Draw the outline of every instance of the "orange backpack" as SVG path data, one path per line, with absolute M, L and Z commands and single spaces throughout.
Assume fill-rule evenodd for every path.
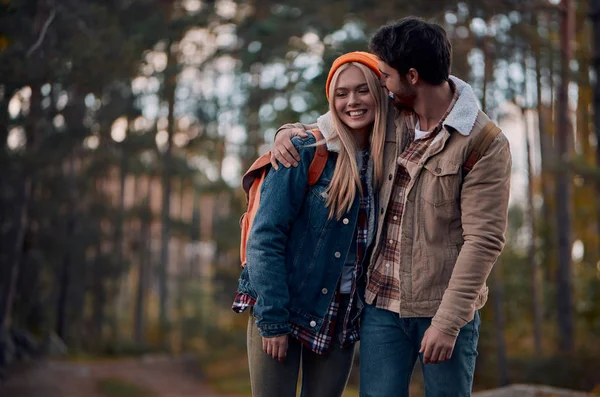
M 257 159 L 246 172 L 242 179 L 242 187 L 246 193 L 247 205 L 247 210 L 242 216 L 240 220 L 241 232 L 241 237 L 240 256 L 242 269 L 246 264 L 246 247 L 253 221 L 260 203 L 261 187 L 264 180 L 271 166 L 270 160 L 271 152 L 268 152 Z M 308 173 L 308 188 L 314 185 L 319 179 L 326 165 L 328 157 L 328 152 L 325 145 L 317 145 L 315 155 L 309 166 Z M 323 137 L 321 133 L 317 128 L 309 131 L 314 135 L 317 142 L 321 141 Z

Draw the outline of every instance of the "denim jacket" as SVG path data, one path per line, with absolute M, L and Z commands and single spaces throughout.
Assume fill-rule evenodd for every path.
M 253 223 L 247 244 L 247 264 L 240 276 L 238 290 L 256 299 L 253 313 L 262 336 L 271 337 L 290 333 L 292 322 L 306 329 L 320 329 L 341 275 L 344 264 L 352 243 L 357 222 L 359 206 L 358 194 L 351 208 L 339 221 L 335 217 L 329 220 L 329 210 L 326 206 L 327 188 L 333 175 L 337 154 L 330 151 L 325 169 L 317 183 L 308 189 L 308 168 L 315 154 L 315 137 L 309 133 L 308 139 L 295 137 L 292 141 L 301 156 L 298 167 L 270 169 L 261 188 L 261 202 Z

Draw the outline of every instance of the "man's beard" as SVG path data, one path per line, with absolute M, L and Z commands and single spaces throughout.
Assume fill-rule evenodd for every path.
M 398 109 L 398 110 L 411 109 L 412 109 L 412 106 L 410 106 L 400 101 L 400 99 L 391 92 L 389 92 L 389 98 L 392 100 L 394 107 Z

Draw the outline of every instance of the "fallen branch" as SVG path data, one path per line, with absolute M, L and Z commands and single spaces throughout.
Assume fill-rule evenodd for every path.
M 37 41 L 36 42 L 31 48 L 27 51 L 26 56 L 28 58 L 40 47 L 44 39 L 48 29 L 50 25 L 53 21 L 55 18 L 56 14 L 56 10 L 54 8 L 46 21 L 43 26 Z

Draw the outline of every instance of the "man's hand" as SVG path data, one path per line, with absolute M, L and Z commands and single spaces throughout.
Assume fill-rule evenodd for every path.
M 288 335 L 279 336 L 270 338 L 262 337 L 262 341 L 263 349 L 266 353 L 281 362 L 283 362 L 287 354 L 288 344 Z
M 308 136 L 305 130 L 301 128 L 287 128 L 280 131 L 276 136 L 273 148 L 271 151 L 271 163 L 274 169 L 278 170 L 278 160 L 284 167 L 288 168 L 292 166 L 297 167 L 300 157 L 298 152 L 290 140 L 295 136 L 303 138 L 309 137 Z
M 423 353 L 423 364 L 435 364 L 443 362 L 450 359 L 453 351 L 456 340 L 456 337 L 446 334 L 432 326 L 430 326 L 426 331 L 423 337 L 419 353 Z

